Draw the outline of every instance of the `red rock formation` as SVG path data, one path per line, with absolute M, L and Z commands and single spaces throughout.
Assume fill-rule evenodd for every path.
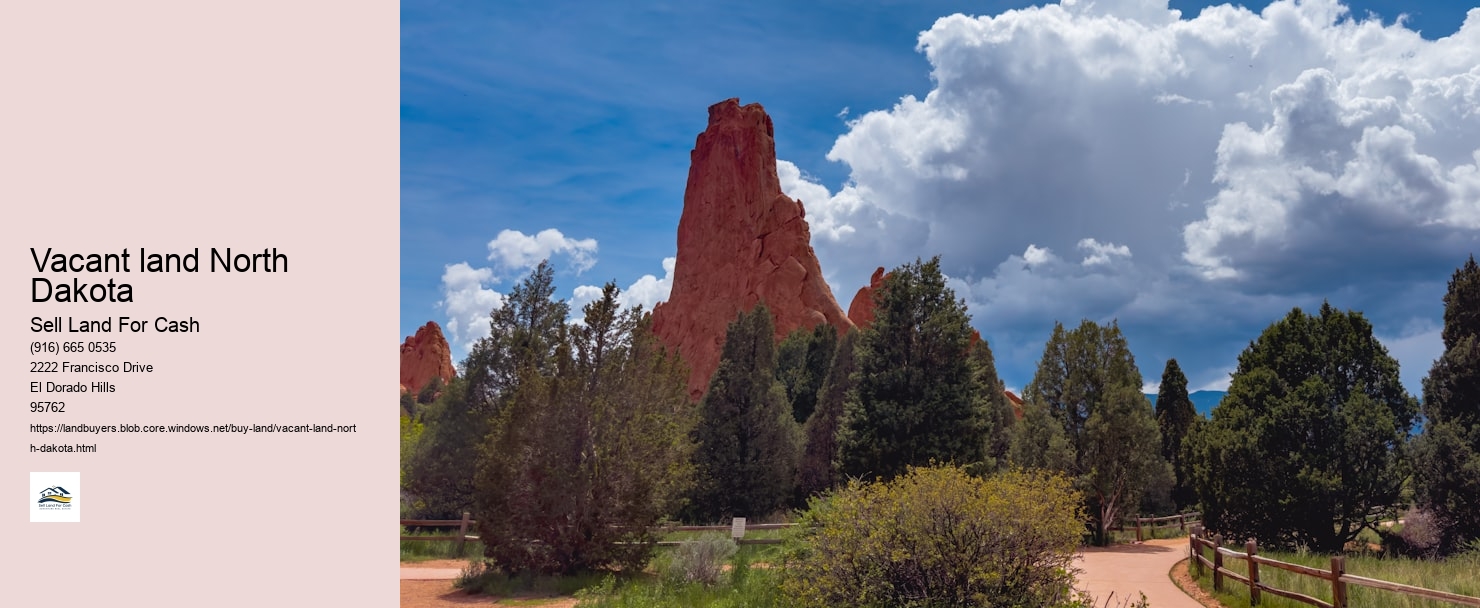
M 1024 412 L 1024 401 L 1020 397 L 1009 390 L 1004 390 L 1004 393 L 1010 404 L 1013 410 L 1015 419 L 1018 420 L 1022 419 Z
M 439 378 L 445 383 L 451 380 L 455 374 L 449 346 L 443 335 L 439 325 L 430 321 L 425 325 L 419 328 L 414 336 L 407 337 L 400 348 L 400 382 L 402 392 L 419 393 L 434 377 Z
M 773 314 L 777 341 L 794 330 L 828 323 L 842 331 L 852 326 L 825 282 L 812 246 L 802 204 L 782 194 L 777 175 L 773 123 L 760 104 L 740 105 L 736 98 L 710 106 L 708 126 L 698 137 L 693 151 L 677 241 L 677 257 L 671 294 L 653 313 L 653 329 L 663 343 L 678 350 L 692 370 L 688 387 L 692 397 L 700 398 L 717 367 L 728 323 L 763 300 Z
M 871 277 L 869 285 L 859 289 L 852 301 L 848 310 L 848 317 L 855 326 L 862 328 L 869 326 L 874 318 L 875 308 L 874 295 L 882 286 L 887 275 L 883 267 L 878 267 Z

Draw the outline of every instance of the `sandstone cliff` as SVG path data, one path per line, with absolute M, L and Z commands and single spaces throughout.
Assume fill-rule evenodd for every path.
M 414 336 L 407 337 L 400 348 L 400 383 L 402 392 L 418 393 L 434 378 L 440 378 L 445 384 L 454 377 L 455 371 L 451 358 L 450 348 L 438 324 L 431 321 L 419 328 Z
M 777 341 L 795 329 L 827 323 L 842 331 L 852 326 L 824 280 L 813 249 L 802 204 L 782 194 L 777 174 L 773 123 L 760 104 L 740 105 L 734 98 L 710 106 L 708 125 L 694 146 L 679 227 L 673 286 L 668 300 L 654 308 L 654 330 L 663 343 L 678 350 L 691 368 L 689 387 L 691 397 L 701 397 L 718 362 L 728 323 L 763 300 L 773 313 Z
M 874 295 L 882 286 L 887 274 L 883 267 L 878 267 L 871 276 L 869 285 L 860 288 L 850 304 L 848 311 L 848 317 L 853 324 L 860 328 L 866 327 L 873 322 L 875 308 Z

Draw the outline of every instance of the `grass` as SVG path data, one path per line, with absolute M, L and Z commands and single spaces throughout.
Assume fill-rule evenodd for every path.
M 1385 558 L 1375 554 L 1347 556 L 1346 573 L 1365 577 L 1465 595 L 1480 597 L 1480 552 L 1473 552 L 1440 561 L 1418 560 L 1404 558 Z M 1332 599 L 1332 587 L 1329 581 L 1284 571 L 1263 564 L 1259 569 L 1261 583 L 1267 586 L 1299 593 L 1328 602 Z M 1348 606 L 1379 606 L 1397 608 L 1452 608 L 1454 604 L 1415 597 L 1395 592 L 1348 585 Z M 1248 587 L 1230 578 L 1224 578 L 1223 591 L 1212 591 L 1212 573 L 1205 568 L 1201 576 L 1196 576 L 1198 584 L 1230 608 L 1250 607 Z M 1297 552 L 1260 551 L 1261 556 L 1329 571 L 1331 556 Z M 1310 605 L 1263 593 L 1260 606 L 1264 608 L 1303 608 Z M 1241 575 L 1247 575 L 1247 561 L 1225 557 L 1224 566 Z M 1211 552 L 1203 549 L 1204 557 L 1211 559 Z
M 462 555 L 458 554 L 456 541 L 418 541 L 402 540 L 400 544 L 400 562 L 418 562 L 442 559 L 459 559 L 465 556 L 482 556 L 483 550 L 482 544 L 477 541 L 466 541 Z M 413 533 L 402 527 L 401 536 L 456 536 L 456 529 L 446 530 L 425 530 Z
M 745 555 L 745 549 L 770 547 L 743 547 L 729 561 L 729 569 L 722 581 L 714 585 L 706 585 L 681 581 L 661 573 L 656 576 L 620 579 L 609 576 L 598 585 L 577 593 L 580 608 L 685 608 L 699 606 L 710 608 L 767 608 L 791 605 L 780 593 L 775 571 L 767 568 L 751 567 L 751 562 Z

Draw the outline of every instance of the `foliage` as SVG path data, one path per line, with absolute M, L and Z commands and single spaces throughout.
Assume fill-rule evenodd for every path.
M 1096 538 L 1100 544 L 1108 544 L 1108 528 L 1123 517 L 1140 502 L 1141 494 L 1156 488 L 1169 489 L 1172 481 L 1172 468 L 1160 455 L 1151 439 L 1159 439 L 1159 433 L 1148 402 L 1138 387 L 1116 385 L 1106 392 L 1102 401 L 1093 411 L 1086 423 L 1084 448 L 1088 470 L 1084 473 L 1091 496 L 1090 504 L 1100 510 L 1094 520 L 1101 525 Z
M 1171 497 L 1176 509 L 1186 509 L 1193 505 L 1196 501 L 1190 478 L 1190 466 L 1181 456 L 1184 439 L 1199 416 L 1187 392 L 1187 380 L 1175 358 L 1169 359 L 1164 369 L 1155 404 L 1155 414 L 1162 438 L 1161 454 L 1172 466 L 1175 476 L 1175 481 Z
M 620 580 L 610 576 L 599 586 L 588 588 L 576 594 L 580 608 L 691 608 L 700 606 L 710 608 L 789 608 L 795 604 L 790 598 L 783 597 L 778 587 L 774 570 L 761 568 L 751 569 L 737 557 L 732 565 L 729 580 L 716 585 L 677 582 L 669 580 L 635 579 Z
M 554 340 L 564 329 L 569 306 L 554 299 L 553 268 L 547 261 L 538 265 L 524 281 L 514 287 L 501 306 L 490 313 L 490 336 L 475 343 L 463 365 L 464 373 L 454 379 L 422 415 L 427 427 L 413 457 L 406 489 L 418 506 L 418 517 L 434 519 L 458 519 L 463 511 L 474 509 L 474 477 L 482 445 L 499 413 L 513 397 L 516 377 L 526 368 L 537 374 L 550 374 L 554 363 Z
M 847 399 L 855 384 L 853 375 L 856 370 L 855 352 L 858 334 L 857 330 L 849 330 L 838 342 L 835 356 L 829 367 L 828 375 L 820 390 L 816 408 L 803 427 L 804 447 L 798 474 L 798 492 L 802 499 L 832 489 L 840 484 L 837 436 Z
M 993 354 L 986 340 L 972 339 L 968 360 L 974 382 L 980 388 L 977 392 L 977 409 L 985 415 L 988 432 L 986 440 L 982 472 L 990 472 L 1006 467 L 1011 444 L 1012 430 L 1015 420 L 1013 409 L 1005 394 L 1005 386 L 997 374 Z
M 1425 427 L 1414 447 L 1414 487 L 1417 500 L 1432 518 L 1439 534 L 1438 551 L 1444 553 L 1456 551 L 1469 541 L 1480 540 L 1480 270 L 1472 256 L 1451 278 L 1445 299 L 1445 324 L 1442 334 L 1446 351 L 1434 363 L 1423 383 Z
M 946 284 L 937 258 L 902 266 L 887 275 L 880 289 L 875 292 L 876 316 L 872 324 L 860 333 L 857 357 L 858 383 L 847 404 L 839 439 L 841 471 L 848 476 L 891 479 L 913 465 L 924 465 L 936 461 L 966 465 L 984 462 L 988 439 L 992 434 L 988 413 L 983 411 L 979 385 L 967 357 L 973 335 L 965 305 Z
M 891 482 L 862 483 L 856 480 L 832 495 L 813 500 L 790 544 L 783 568 L 783 593 L 808 606 L 1055 606 L 1068 602 L 1073 575 L 1072 560 L 1081 532 L 1079 497 L 1066 478 L 1039 473 L 1008 471 L 981 480 L 956 467 L 911 468 Z
M 1241 355 L 1228 393 L 1207 425 L 1198 425 L 1188 440 L 1192 442 L 1193 478 L 1209 527 L 1239 538 L 1252 537 L 1271 547 L 1285 548 L 1304 545 L 1318 551 L 1338 551 L 1363 529 L 1376 525 L 1369 510 L 1397 503 L 1402 475 L 1400 457 L 1417 406 L 1399 382 L 1398 365 L 1372 333 L 1372 326 L 1357 312 L 1341 312 L 1324 303 L 1318 315 L 1307 315 L 1297 308 L 1270 326 Z
M 1061 422 L 1053 416 L 1045 405 L 1034 399 L 1024 402 L 1024 416 L 1012 428 L 1009 462 L 1018 467 L 1056 472 L 1067 472 L 1075 467 L 1075 448 L 1069 442 Z
M 413 446 L 406 446 L 410 453 L 403 463 L 405 474 L 403 487 L 414 506 L 407 515 L 420 519 L 459 519 L 463 512 L 473 510 L 473 478 L 478 458 L 478 446 L 488 427 L 488 419 L 466 399 L 466 382 L 460 377 L 452 379 L 439 398 L 427 407 L 422 416 L 423 428 Z
M 1138 505 L 1146 492 L 1171 486 L 1171 469 L 1160 456 L 1161 438 L 1150 403 L 1141 392 L 1142 379 L 1124 336 L 1115 322 L 1103 327 L 1087 319 L 1071 332 L 1056 323 L 1034 377 L 1025 389 L 1025 427 L 1016 439 L 1013 451 L 1022 466 L 1055 468 L 1070 476 L 1087 497 L 1095 544 L 1109 543 L 1109 528 Z M 1044 412 L 1060 425 L 1064 447 L 1059 447 L 1056 431 L 1048 430 Z M 1056 462 L 1070 461 L 1067 467 L 1057 468 Z
M 837 330 L 827 323 L 821 323 L 811 329 L 800 328 L 790 334 L 778 347 L 776 358 L 776 378 L 782 383 L 795 420 L 799 424 L 805 423 L 815 409 L 819 396 L 819 392 L 828 374 L 839 340 Z
M 721 534 L 710 534 L 694 540 L 684 541 L 672 549 L 663 568 L 664 577 L 672 582 L 683 583 L 696 583 L 711 586 L 720 582 L 725 562 L 736 554 L 738 546 L 732 539 Z
M 511 343 L 518 371 L 502 385 L 506 396 L 484 445 L 476 488 L 479 531 L 487 558 L 504 573 L 567 573 L 613 566 L 636 568 L 647 562 L 654 539 L 649 529 L 664 515 L 673 512 L 689 478 L 688 462 L 692 447 L 687 438 L 694 416 L 685 389 L 686 370 L 656 342 L 648 316 L 638 308 L 621 310 L 615 285 L 608 283 L 599 299 L 585 306 L 583 325 L 547 325 L 548 335 L 520 334 L 490 338 Z
M 800 430 L 792 415 L 783 387 L 775 378 L 773 323 L 769 309 L 763 304 L 729 324 L 719 366 L 699 407 L 699 419 L 693 435 L 698 449 L 694 452 L 695 482 L 687 517 L 697 521 L 721 521 L 735 516 L 761 518 L 783 507 L 792 496 L 800 450 Z
M 425 429 L 425 425 L 404 412 L 400 415 L 400 460 L 401 464 L 400 479 L 402 487 L 404 488 L 408 469 L 415 449 Z

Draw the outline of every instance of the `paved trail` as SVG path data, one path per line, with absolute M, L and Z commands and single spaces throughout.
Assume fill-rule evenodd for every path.
M 1168 574 L 1173 564 L 1186 557 L 1188 542 L 1184 539 L 1160 539 L 1132 545 L 1120 545 L 1104 548 L 1087 548 L 1076 556 L 1076 566 L 1082 570 L 1075 587 L 1092 593 L 1101 606 L 1109 599 L 1112 606 L 1118 606 L 1125 597 L 1134 602 L 1140 598 L 1138 592 L 1144 592 L 1151 608 L 1203 608 L 1200 604 L 1184 593 L 1173 583 Z

